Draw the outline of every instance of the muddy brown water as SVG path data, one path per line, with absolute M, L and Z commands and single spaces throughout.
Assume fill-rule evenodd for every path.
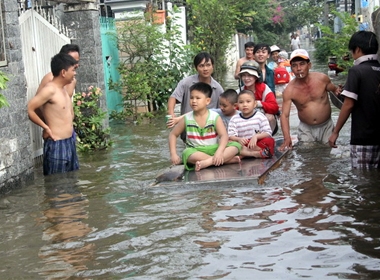
M 78 172 L 42 177 L 40 168 L 36 170 L 36 179 L 32 184 L 0 198 L 1 247 L 0 264 L 0 279 L 267 279 L 380 279 L 380 249 L 379 213 L 380 203 L 379 172 L 355 172 L 349 168 L 349 122 L 344 128 L 339 139 L 339 150 L 317 145 L 295 148 L 279 168 L 270 173 L 263 186 L 254 181 L 242 184 L 218 185 L 199 185 L 164 188 L 150 186 L 158 172 L 169 165 L 167 141 L 168 131 L 164 126 L 164 116 L 150 124 L 134 126 L 117 123 L 111 124 L 114 145 L 111 149 L 91 155 L 80 155 L 81 168 Z M 293 132 L 298 123 L 293 107 L 291 126 Z M 335 122 L 339 111 L 333 107 L 333 118 Z

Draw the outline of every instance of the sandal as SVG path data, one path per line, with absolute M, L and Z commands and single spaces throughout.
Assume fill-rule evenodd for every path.
M 268 159 L 272 157 L 272 153 L 271 155 L 270 150 L 268 147 L 266 147 L 260 151 L 261 158 L 264 159 Z

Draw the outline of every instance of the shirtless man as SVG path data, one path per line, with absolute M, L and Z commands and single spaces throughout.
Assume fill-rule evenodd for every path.
M 314 72 L 308 72 L 311 68 L 311 64 L 309 56 L 306 50 L 302 49 L 298 49 L 292 52 L 290 60 L 291 68 L 296 77 L 287 86 L 283 93 L 283 98 L 282 113 L 280 118 L 284 141 L 280 148 L 282 150 L 293 147 L 290 135 L 290 130 L 289 119 L 291 104 L 293 102 L 297 109 L 300 122 L 298 129 L 298 137 L 300 142 L 310 142 L 317 141 L 326 144 L 334 128 L 333 122 L 331 118 L 331 109 L 327 91 L 332 91 L 336 94 L 340 94 L 341 88 L 333 84 L 328 76 L 322 73 Z
M 62 47 L 59 53 L 67 54 L 71 56 L 77 61 L 79 67 L 79 63 L 80 55 L 79 46 L 74 44 L 67 44 L 63 46 Z M 41 81 L 39 86 L 36 92 L 37 95 L 43 87 L 49 82 L 53 81 L 53 76 L 52 72 L 50 72 L 45 75 Z M 75 90 L 77 80 L 74 77 L 74 80 L 69 84 L 65 86 L 65 88 L 70 97 L 70 99 L 73 95 Z M 37 109 L 37 113 L 42 120 L 43 118 L 42 108 L 38 108 L 40 109 Z M 47 138 L 48 136 L 44 130 L 42 134 L 43 139 Z M 73 130 L 73 138 L 75 136 L 75 132 Z
M 241 79 L 240 78 L 239 74 L 241 69 L 240 69 L 244 62 L 248 61 L 249 60 L 254 60 L 254 56 L 253 53 L 255 44 L 252 42 L 248 42 L 244 44 L 245 50 L 245 56 L 241 58 L 237 61 L 234 77 L 237 80 Z
M 62 47 L 59 53 L 67 54 L 73 57 L 73 58 L 79 62 L 80 56 L 79 46 L 74 44 L 67 44 L 63 46 Z M 36 93 L 37 95 L 43 87 L 49 82 L 53 81 L 53 76 L 52 72 L 50 72 L 45 75 L 41 81 Z M 74 80 L 69 84 L 65 86 L 66 90 L 68 93 L 71 98 L 73 94 L 75 89 L 76 84 L 76 80 L 74 77 Z
M 72 137 L 73 131 L 73 112 L 71 99 L 65 87 L 73 82 L 75 78 L 77 65 L 78 61 L 69 55 L 60 53 L 51 58 L 51 69 L 53 76 L 52 81 L 47 83 L 28 103 L 28 114 L 31 121 L 43 128 L 47 136 L 44 142 L 44 150 L 43 171 L 44 175 L 56 173 L 64 173 L 70 171 L 77 170 L 79 167 L 74 138 Z M 39 117 L 37 110 L 42 107 L 43 118 Z

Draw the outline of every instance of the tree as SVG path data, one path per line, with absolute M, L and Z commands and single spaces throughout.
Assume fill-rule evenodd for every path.
M 193 53 L 190 48 L 181 45 L 179 27 L 173 21 L 171 17 L 167 18 L 166 30 L 160 25 L 154 23 L 154 18 L 149 14 L 144 18 L 136 14 L 136 17 L 120 22 L 118 26 L 116 40 L 123 59 L 119 66 L 120 82 L 110 82 L 110 87 L 118 91 L 122 94 L 123 98 L 124 113 L 128 116 L 132 116 L 134 121 L 138 120 L 139 115 L 138 108 L 138 104 L 142 102 L 148 102 L 150 112 L 157 110 L 160 105 L 166 104 L 168 98 L 180 80 L 192 70 L 191 63 Z
M 232 41 L 232 37 L 236 32 L 236 26 L 240 24 L 244 25 L 245 20 L 241 11 L 243 11 L 247 1 L 235 0 L 237 1 L 227 0 L 210 0 L 206 1 L 188 0 L 187 3 L 189 7 L 187 16 L 190 29 L 189 34 L 190 40 L 192 44 L 197 51 L 205 51 L 211 54 L 215 60 L 214 67 L 214 76 L 217 81 L 223 84 L 223 82 L 227 67 L 226 62 L 226 53 Z

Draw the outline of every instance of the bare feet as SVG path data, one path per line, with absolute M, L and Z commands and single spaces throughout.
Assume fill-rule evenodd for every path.
M 240 163 L 241 161 L 241 160 L 240 156 L 234 156 L 234 157 L 226 162 L 225 163 L 225 164 L 236 163 Z
M 199 171 L 203 168 L 202 167 L 201 161 L 197 161 L 195 165 L 195 171 Z

